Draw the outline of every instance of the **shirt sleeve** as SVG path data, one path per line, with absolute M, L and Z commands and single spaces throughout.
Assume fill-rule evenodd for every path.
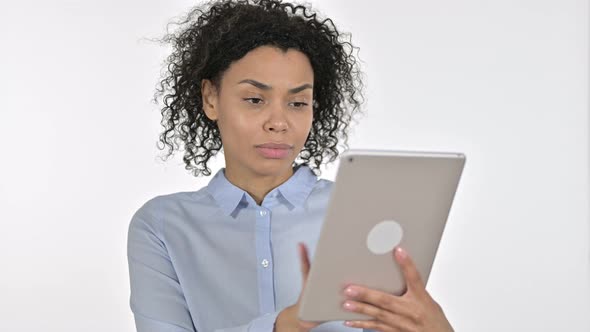
M 160 226 L 157 219 L 149 211 L 145 204 L 134 214 L 130 223 L 128 233 L 127 254 L 129 268 L 130 286 L 130 306 L 135 318 L 137 332 L 158 332 L 171 331 L 178 332 L 195 331 L 191 316 L 179 282 L 166 248 L 161 239 Z
M 130 306 L 133 313 L 137 332 L 196 332 L 182 289 L 167 250 L 161 236 L 161 227 L 154 215 L 144 205 L 133 216 L 129 226 L 127 249 L 130 283 Z M 259 316 L 247 324 L 229 328 L 216 330 L 215 332 L 272 332 L 279 312 Z
M 228 328 L 215 330 L 215 332 L 273 332 L 274 328 L 274 324 L 279 313 L 280 312 L 275 312 L 260 316 L 256 318 L 249 323 L 244 325 Z

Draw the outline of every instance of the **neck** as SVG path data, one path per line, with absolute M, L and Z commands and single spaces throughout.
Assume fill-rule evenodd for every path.
M 293 167 L 289 167 L 285 172 L 279 174 L 265 175 L 258 174 L 242 169 L 235 168 L 228 164 L 226 166 L 224 174 L 228 181 L 245 191 L 255 200 L 258 205 L 260 206 L 265 196 L 272 190 L 288 180 L 294 173 Z

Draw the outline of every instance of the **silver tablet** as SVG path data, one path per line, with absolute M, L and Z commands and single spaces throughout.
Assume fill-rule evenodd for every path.
M 460 153 L 448 153 L 392 151 L 348 150 L 341 155 L 339 166 L 323 225 L 313 258 L 307 284 L 303 294 L 298 317 L 303 320 L 320 322 L 329 321 L 370 319 L 366 315 L 348 312 L 340 307 L 345 299 L 341 292 L 346 285 L 353 283 L 400 295 L 405 291 L 405 282 L 402 274 L 392 255 L 392 251 L 398 244 L 406 249 L 414 261 L 424 282 L 427 282 L 465 162 L 465 156 Z

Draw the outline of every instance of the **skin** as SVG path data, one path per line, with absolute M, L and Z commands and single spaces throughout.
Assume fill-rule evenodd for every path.
M 403 248 L 397 247 L 392 253 L 394 261 L 399 265 L 406 282 L 406 291 L 403 295 L 399 296 L 358 285 L 349 284 L 341 292 L 346 298 L 342 305 L 343 309 L 368 315 L 370 319 L 362 321 L 347 321 L 343 324 L 351 327 L 389 332 L 454 332 L 441 307 L 430 295 L 426 290 L 417 268 L 411 258 Z M 286 308 L 278 315 L 275 326 L 275 332 L 289 331 L 306 332 L 320 324 L 312 322 L 299 320 L 297 315 L 301 298 L 311 266 L 307 250 L 304 244 L 299 243 L 299 251 L 303 284 L 298 301 L 293 305 Z
M 218 90 L 208 79 L 202 81 L 202 90 L 204 109 L 208 118 L 217 121 L 223 146 L 226 165 L 225 175 L 229 181 L 247 192 L 260 204 L 267 193 L 287 180 L 293 174 L 292 163 L 302 149 L 310 131 L 313 118 L 313 70 L 307 57 L 301 52 L 289 49 L 286 53 L 279 49 L 268 46 L 261 46 L 251 51 L 230 66 L 224 74 Z M 257 150 L 256 145 L 270 142 L 285 143 L 292 146 L 287 157 L 283 159 L 272 159 L 262 156 Z
M 261 46 L 251 51 L 231 65 L 224 73 L 218 89 L 208 80 L 202 80 L 202 90 L 204 111 L 209 119 L 217 121 L 220 131 L 226 165 L 225 175 L 230 182 L 249 193 L 260 205 L 267 193 L 293 176 L 292 164 L 304 145 L 309 133 L 313 119 L 313 70 L 307 57 L 301 52 L 291 49 L 286 52 L 270 46 Z M 385 331 L 414 331 L 433 332 L 453 331 L 441 308 L 428 293 L 412 260 L 402 248 L 394 250 L 394 259 L 401 269 L 406 280 L 407 290 L 403 295 L 397 296 L 358 285 L 349 285 L 342 292 L 348 298 L 343 304 L 343 309 L 363 313 L 373 318 L 365 321 L 348 322 L 347 326 Z M 320 324 L 298 320 L 297 314 L 301 295 L 296 303 L 280 312 L 275 323 L 275 332 L 291 331 L 306 332 Z M 267 158 L 255 146 L 269 142 L 290 144 L 292 147 L 284 159 Z M 299 251 L 303 284 L 303 291 L 311 265 L 306 247 L 300 243 Z M 356 294 L 347 293 L 346 289 L 356 290 Z

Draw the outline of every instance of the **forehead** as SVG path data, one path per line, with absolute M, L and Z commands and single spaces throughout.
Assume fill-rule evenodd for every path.
M 313 84 L 313 80 L 314 76 L 312 67 L 307 56 L 303 53 L 294 49 L 289 49 L 285 51 L 275 47 L 267 46 L 261 46 L 249 52 L 242 58 L 232 63 L 224 74 L 224 83 L 235 85 L 240 81 L 246 79 L 253 79 L 274 86 L 283 86 L 288 88 L 305 83 Z

